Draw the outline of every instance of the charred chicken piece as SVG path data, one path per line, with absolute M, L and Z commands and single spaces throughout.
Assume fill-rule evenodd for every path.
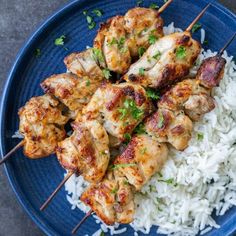
M 108 136 L 105 130 L 101 124 L 95 120 L 84 122 L 74 122 L 73 127 L 74 131 L 72 135 L 64 140 L 58 143 L 58 146 L 56 152 L 59 161 L 64 168 L 81 174 L 84 178 L 86 180 L 90 182 L 99 182 L 103 177 L 107 168 L 110 156 L 108 144 L 109 144 Z
M 116 16 L 109 19 L 106 23 L 102 24 L 94 41 L 94 47 L 102 53 L 103 53 L 107 67 L 111 71 L 115 72 L 119 74 L 124 74 L 128 69 L 131 63 L 131 58 L 130 54 L 126 40 L 126 33 L 124 27 L 124 16 Z
M 82 195 L 80 200 L 90 207 L 107 225 L 111 225 L 116 222 L 125 224 L 133 221 L 134 209 L 134 202 L 133 197 L 134 199 L 132 188 L 128 183 L 126 178 L 114 175 L 113 171 L 108 171 L 108 173 L 101 183 L 95 184 L 91 184 L 85 191 Z
M 142 135 L 138 135 L 133 137 L 127 147 L 121 155 L 116 158 L 113 168 L 116 175 L 120 174 L 126 177 L 129 183 L 134 186 L 137 191 L 141 189 L 142 187 L 153 175 L 155 173 L 161 169 L 167 158 L 168 153 L 168 149 L 164 143 L 159 143 L 154 139 L 148 135 L 144 134 Z
M 101 82 L 99 78 L 97 79 L 93 78 L 91 79 L 88 77 L 79 78 L 75 75 L 68 73 L 54 75 L 44 80 L 41 84 L 42 89 L 43 87 L 44 92 L 54 96 L 62 102 L 65 106 L 69 108 L 71 114 L 69 115 L 73 118 L 77 117 L 76 116 L 89 101 L 92 96 Z
M 176 111 L 174 112 L 170 110 L 161 108 L 159 108 L 157 112 L 156 112 L 150 116 L 149 116 L 145 122 L 145 129 L 147 133 L 159 142 L 163 143 L 164 142 L 170 143 L 173 146 L 178 150 L 184 150 L 188 145 L 190 138 L 191 140 L 191 135 L 192 129 L 193 127 L 192 122 L 184 113 L 180 111 Z
M 210 95 L 210 90 L 202 86 L 200 81 L 196 79 L 185 79 L 174 86 L 162 96 L 161 100 L 158 103 L 158 107 L 161 108 L 168 109 L 174 111 L 178 111 L 182 110 L 194 121 L 198 121 L 202 115 L 211 111 L 215 107 L 214 103 L 214 99 Z
M 102 52 L 93 48 L 91 48 L 79 53 L 73 53 L 67 56 L 64 60 L 64 62 L 67 68 L 67 70 L 78 76 L 80 78 L 86 76 L 94 80 L 100 80 L 104 78 L 102 68 L 106 67 L 104 59 Z
M 66 134 L 64 127 L 65 124 L 69 119 L 62 114 L 62 109 L 58 101 L 48 95 L 42 95 L 44 96 L 35 97 L 31 98 L 25 105 L 24 107 L 20 108 L 18 113 L 20 118 L 19 131 L 24 137 L 25 144 L 24 145 L 24 154 L 30 158 L 35 159 L 48 156 L 54 153 L 57 143 L 65 138 Z
M 202 63 L 199 69 L 197 74 L 196 79 L 200 81 L 200 84 L 207 88 L 211 89 L 214 87 L 218 86 L 223 77 L 224 73 L 225 63 L 226 65 L 226 60 L 222 57 L 220 55 L 216 55 L 216 56 L 205 59 Z
M 140 49 L 145 50 L 150 46 L 150 42 L 155 41 L 162 37 L 163 37 L 163 21 L 159 14 L 157 10 L 149 8 L 145 8 L 137 7 L 130 10 L 125 14 L 124 19 L 124 26 L 126 33 L 127 42 L 131 57 L 136 57 L 139 55 L 139 51 Z
M 141 86 L 128 83 L 122 83 L 117 85 L 106 83 L 101 86 L 95 93 L 87 106 L 84 108 L 83 113 L 86 120 L 93 119 L 99 120 L 103 125 L 108 133 L 121 141 L 125 140 L 125 136 L 128 134 L 131 134 L 135 127 L 151 112 L 153 107 L 146 95 L 146 91 Z
M 175 82 L 179 79 L 189 74 L 189 70 L 197 58 L 201 48 L 199 43 L 192 38 L 189 32 L 184 32 L 182 33 L 174 33 L 170 35 L 165 36 L 158 40 L 155 44 L 151 45 L 141 58 L 137 62 L 132 65 L 129 70 L 124 76 L 124 80 L 137 84 L 139 84 L 145 87 L 160 88 L 171 84 Z

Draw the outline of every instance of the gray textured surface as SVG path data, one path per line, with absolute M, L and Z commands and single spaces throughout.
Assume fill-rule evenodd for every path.
M 67 3 L 69 1 L 61 0 L 42 0 L 38 1 L 32 0 L 0 0 L 0 89 L 1 91 L 15 57 L 18 51 L 32 32 L 36 30 L 38 25 L 44 21 L 48 16 Z M 3 167 L 0 167 L 0 236 L 37 236 L 44 235 L 30 219 L 20 206 L 15 197 L 6 178 Z M 227 6 L 227 7 L 236 13 L 236 0 L 221 0 L 220 2 Z

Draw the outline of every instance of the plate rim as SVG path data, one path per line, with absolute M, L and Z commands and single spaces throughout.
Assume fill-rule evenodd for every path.
M 28 50 L 39 36 L 44 31 L 52 24 L 56 22 L 60 18 L 73 8 L 75 5 L 85 3 L 87 0 L 74 0 L 66 4 L 61 7 L 48 17 L 40 24 L 37 27 L 23 43 L 14 60 L 9 73 L 6 80 L 4 84 L 0 106 L 0 153 L 2 157 L 5 152 L 4 142 L 4 135 L 5 113 L 7 100 L 12 82 L 18 67 Z M 8 163 L 4 163 L 4 168 L 7 178 L 13 191 L 16 196 L 17 200 L 34 223 L 38 226 L 41 231 L 47 235 L 59 235 L 57 231 L 48 224 L 45 224 L 42 218 L 38 214 L 38 213 L 32 206 L 29 202 L 27 198 L 22 194 L 21 189 L 17 186 L 17 182 L 12 174 L 11 176 L 12 171 L 8 167 Z M 236 14 L 223 5 L 217 1 L 207 0 L 202 0 L 206 3 L 212 2 L 212 7 L 214 7 L 221 11 L 221 13 L 226 15 L 236 20 Z M 228 236 L 236 231 L 236 224 L 229 229 L 225 232 Z M 229 219 L 227 225 L 233 220 Z

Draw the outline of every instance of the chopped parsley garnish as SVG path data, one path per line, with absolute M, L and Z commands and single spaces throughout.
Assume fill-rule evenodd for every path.
M 125 142 L 128 144 L 129 143 L 131 139 L 131 135 L 129 133 L 125 133 L 124 136 Z
M 101 230 L 100 236 L 105 236 L 105 233 L 102 231 Z
M 168 184 L 173 184 L 175 187 L 179 184 L 175 183 L 175 182 L 173 178 L 168 179 L 164 180 L 166 179 L 161 179 L 157 180 L 160 182 L 164 182 Z
M 93 18 L 91 16 L 87 15 L 86 18 L 88 24 L 91 24 L 93 20 Z
M 201 28 L 202 25 L 200 23 L 196 23 L 196 25 L 195 23 L 192 29 L 192 33 L 196 32 L 197 31 Z
M 163 112 L 160 112 L 158 117 L 159 117 L 158 123 L 157 126 L 158 128 L 162 128 L 164 124 L 164 117 L 162 113 Z
M 125 167 L 135 166 L 138 164 L 132 163 L 125 163 L 123 164 L 115 164 L 111 166 L 111 169 L 114 169 L 112 170 Z
M 144 68 L 140 67 L 142 68 L 139 68 L 139 75 L 143 76 L 144 74 Z
M 140 123 L 134 130 L 134 133 L 139 134 L 146 134 L 145 127 L 144 123 Z
M 154 100 L 158 100 L 160 98 L 159 94 L 156 90 L 149 88 L 146 89 L 146 94 L 148 98 L 150 98 Z
M 159 7 L 157 4 L 153 3 L 151 3 L 149 7 L 150 8 L 154 9 L 158 9 Z
M 124 180 L 123 183 L 124 185 L 128 185 L 130 183 L 126 180 Z
M 109 79 L 111 77 L 111 73 L 110 73 L 109 69 L 106 68 L 102 70 L 103 74 L 106 79 Z
M 118 189 L 116 188 L 112 189 L 111 192 L 112 194 L 116 194 L 118 191 Z
M 88 27 L 89 29 L 93 29 L 96 25 L 95 21 L 94 21 L 92 16 L 86 14 L 89 13 L 87 11 L 83 11 L 83 13 L 86 17 L 87 23 L 88 23 Z
M 124 53 L 123 46 L 124 48 L 125 39 L 126 38 L 122 37 L 119 39 L 117 39 L 113 37 L 111 42 L 108 43 L 109 46 L 116 45 L 117 45 L 117 46 L 119 50 L 123 50 Z
M 85 15 L 87 15 L 87 10 L 84 10 L 83 13 Z
M 118 110 L 121 114 L 120 119 L 124 119 L 125 115 L 126 116 L 129 112 L 134 119 L 139 119 L 143 116 L 144 112 L 136 106 L 135 101 L 132 99 L 126 99 L 124 102 L 124 107 L 118 109 Z
M 67 36 L 64 35 L 60 36 L 61 37 L 55 39 L 54 44 L 57 46 L 63 46 L 65 42 L 64 41 L 66 37 Z
M 176 50 L 176 56 L 178 59 L 182 59 L 186 57 L 186 48 L 183 46 L 179 46 Z
M 208 43 L 208 40 L 204 40 L 203 44 L 206 45 L 208 45 L 209 41 Z
M 146 50 L 144 47 L 140 47 L 139 46 L 138 51 L 139 58 L 142 57 L 142 56 Z
M 86 84 L 87 87 L 90 86 L 91 83 L 89 79 L 88 81 L 87 79 Z
M 101 50 L 96 48 L 94 48 L 92 49 L 94 60 L 95 60 L 100 64 L 104 62 L 104 58 Z
M 88 25 L 89 30 L 90 29 L 93 29 L 96 25 L 97 24 L 93 21 L 92 20 L 91 24 Z
M 151 185 L 149 185 L 150 191 L 151 192 L 155 192 L 156 191 L 156 187 Z
M 159 60 L 161 56 L 161 52 L 159 50 L 153 57 L 154 59 Z
M 201 141 L 205 138 L 204 137 L 203 133 L 198 133 L 197 136 L 197 140 Z
M 149 36 L 148 41 L 150 45 L 151 43 L 151 45 L 155 43 L 156 42 L 158 38 L 153 34 L 155 31 L 156 30 L 152 30 Z
M 41 55 L 41 51 L 38 47 L 35 51 L 35 55 L 36 57 L 40 57 Z
M 98 9 L 95 9 L 92 11 L 96 16 L 101 17 L 103 15 L 102 11 Z
M 137 2 L 137 6 L 140 6 L 143 2 L 143 0 L 138 0 Z
M 141 154 L 145 154 L 147 150 L 146 146 L 145 148 L 143 148 L 140 152 Z

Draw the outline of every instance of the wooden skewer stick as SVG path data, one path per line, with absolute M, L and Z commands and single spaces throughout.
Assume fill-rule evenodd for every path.
M 0 165 L 4 163 L 6 161 L 7 161 L 10 156 L 21 147 L 24 145 L 25 141 L 23 140 L 19 143 L 5 155 L 0 162 Z
M 173 0 L 168 0 L 163 6 L 158 9 L 158 13 L 160 14 L 170 5 Z
M 83 218 L 75 227 L 72 231 L 72 234 L 75 234 L 80 227 L 87 219 L 88 218 L 92 215 L 93 211 L 91 209 Z
M 222 55 L 224 51 L 231 43 L 234 39 L 236 35 L 236 31 L 233 35 L 223 47 L 219 52 L 218 55 Z
M 190 32 L 195 24 L 202 16 L 211 4 L 210 2 L 199 14 L 192 22 L 187 28 L 185 31 L 188 32 Z
M 43 211 L 48 205 L 58 192 L 67 181 L 75 172 L 71 171 L 70 170 L 58 186 L 54 191 L 45 202 L 40 208 L 40 211 Z

